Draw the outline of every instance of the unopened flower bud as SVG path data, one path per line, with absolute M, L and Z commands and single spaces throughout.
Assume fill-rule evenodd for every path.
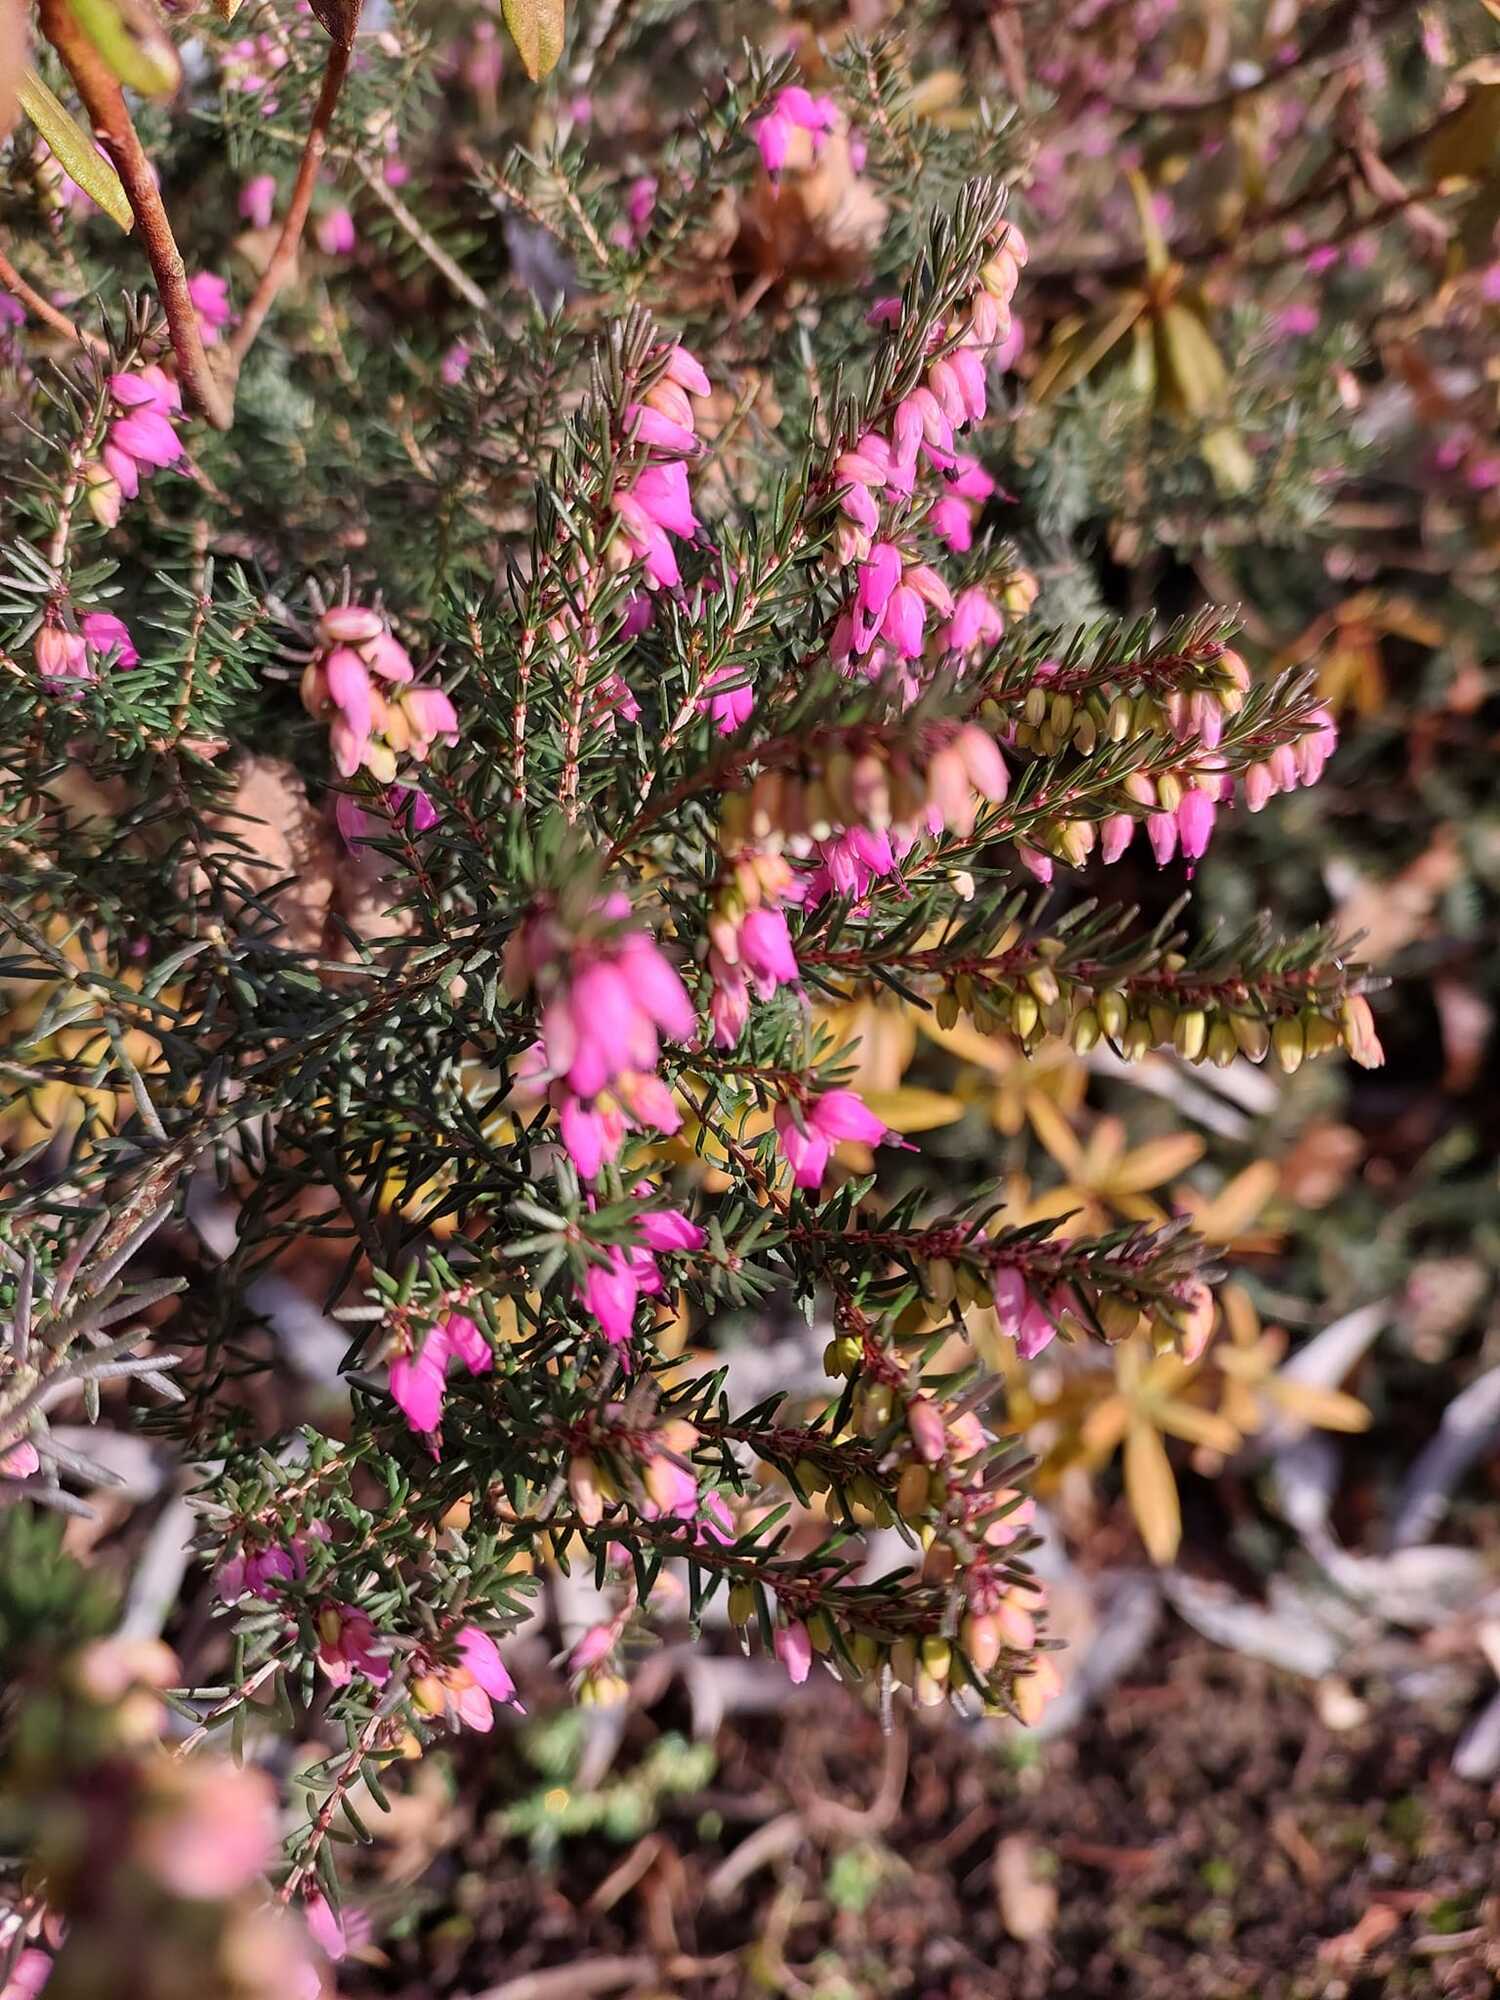
M 1032 1671 L 1017 1678 L 1014 1688 L 1014 1703 L 1021 1719 L 1029 1728 L 1036 1725 L 1050 1702 L 1061 1692 L 1062 1682 L 1056 1667 L 1046 1655 L 1038 1658 Z
M 1112 1040 L 1118 1040 L 1124 1032 L 1128 1018 L 1128 1005 L 1123 995 L 1115 991 L 1106 991 L 1097 996 L 1095 1007 L 1100 1027 L 1105 1035 Z
M 925 1464 L 913 1460 L 903 1468 L 896 1490 L 896 1511 L 905 1521 L 914 1522 L 924 1519 L 929 1511 L 930 1475 Z
M 1140 1322 L 1140 1312 L 1137 1306 L 1124 1298 L 1113 1294 L 1100 1296 L 1096 1309 L 1098 1320 L 1107 1338 L 1112 1341 L 1124 1340 L 1134 1334 Z
M 893 1413 L 893 1397 L 891 1389 L 883 1384 L 868 1384 L 862 1390 L 857 1400 L 857 1420 L 861 1434 L 868 1437 L 875 1435 L 890 1423 Z
M 1209 1286 L 1195 1279 L 1188 1288 L 1185 1300 L 1185 1312 L 1178 1348 L 1184 1360 L 1195 1363 L 1206 1349 L 1212 1334 L 1215 1316 L 1215 1301 Z
M 1306 1054 L 1309 1059 L 1314 1059 L 1339 1046 L 1341 1042 L 1339 1030 L 1335 1024 L 1320 1014 L 1309 1013 L 1304 1015 L 1302 1023 L 1304 1032 Z
M 1207 1043 L 1207 1057 L 1216 1067 L 1225 1068 L 1233 1062 L 1238 1052 L 1238 1044 L 1233 1026 L 1229 1021 L 1221 1017 L 1215 1020 L 1209 1032 Z
M 1173 1040 L 1178 1053 L 1191 1062 L 1196 1062 L 1203 1053 L 1207 1030 L 1206 1016 L 1201 1009 L 1189 1008 L 1179 1014 L 1175 1026 Z
M 586 1526 L 592 1527 L 598 1525 L 603 1513 L 603 1495 L 598 1482 L 598 1468 L 590 1457 L 579 1455 L 570 1460 L 568 1470 L 568 1486 L 575 1508 Z
M 1271 1031 L 1271 1042 L 1277 1061 L 1286 1074 L 1294 1073 L 1301 1065 L 1306 1050 L 1302 1023 L 1298 1019 L 1282 1018 L 1276 1021 Z
M 959 1634 L 961 1648 L 977 1671 L 985 1675 L 993 1669 L 1003 1649 L 1003 1642 L 999 1622 L 993 1615 L 969 1613 L 963 1620 Z
M 1125 1062 L 1135 1062 L 1141 1060 L 1153 1046 L 1153 1037 L 1149 1020 L 1140 1016 L 1135 1016 L 1130 1019 L 1120 1039 L 1120 1051 Z
M 936 1680 L 946 1680 L 952 1663 L 952 1650 L 949 1640 L 933 1633 L 922 1640 L 919 1655 L 922 1668 Z
M 1265 1022 L 1255 1017 L 1236 1014 L 1231 1017 L 1231 1025 L 1238 1048 L 1251 1062 L 1260 1063 L 1264 1058 L 1270 1045 L 1270 1034 Z
M 1355 994 L 1345 999 L 1341 1009 L 1340 1020 L 1344 1044 L 1355 1062 L 1364 1068 L 1375 1068 L 1383 1065 L 1384 1055 L 1368 1000 L 1362 995 Z

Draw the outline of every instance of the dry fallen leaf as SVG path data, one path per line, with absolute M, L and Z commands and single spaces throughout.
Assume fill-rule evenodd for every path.
M 992 1867 L 993 1881 L 1002 1922 L 1009 1936 L 1021 1942 L 1048 1936 L 1056 1924 L 1058 1899 L 1053 1881 L 1039 1877 L 1036 1869 L 1037 1853 L 1034 1842 L 1025 1834 L 1011 1834 L 1001 1839 L 996 1847 Z
M 1452 830 L 1441 828 L 1423 853 L 1391 881 L 1353 875 L 1335 885 L 1340 901 L 1333 920 L 1340 935 L 1362 934 L 1361 954 L 1372 963 L 1383 965 L 1422 934 L 1440 898 L 1465 871 Z
M 741 213 L 741 245 L 762 277 L 773 281 L 790 275 L 849 279 L 861 273 L 884 232 L 888 216 L 887 203 L 854 170 L 845 133 L 830 134 L 814 158 L 810 136 L 798 132 L 785 168 L 775 183 L 763 175 L 746 198 Z
M 290 764 L 274 758 L 249 757 L 236 769 L 231 795 L 207 823 L 220 839 L 206 848 L 205 857 L 216 861 L 227 874 L 226 895 L 239 920 L 247 929 L 270 927 L 252 899 L 260 898 L 285 928 L 279 942 L 296 951 L 320 951 L 340 863 L 335 834 L 308 798 L 301 778 Z M 199 895 L 205 886 L 201 872 L 191 891 Z

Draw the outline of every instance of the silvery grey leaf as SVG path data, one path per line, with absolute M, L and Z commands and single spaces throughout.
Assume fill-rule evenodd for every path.
M 1309 1679 L 1319 1679 L 1333 1671 L 1344 1651 L 1343 1643 L 1332 1631 L 1309 1620 L 1270 1609 L 1243 1598 L 1226 1586 L 1169 1571 L 1161 1579 L 1167 1598 L 1182 1619 L 1208 1639 L 1251 1658 L 1259 1659 Z
M 1449 1403 L 1438 1430 L 1412 1466 L 1402 1488 L 1391 1533 L 1392 1546 L 1398 1549 L 1426 1541 L 1446 1512 L 1450 1494 L 1474 1462 L 1500 1439 L 1500 1369 L 1500 1365 L 1482 1374 Z

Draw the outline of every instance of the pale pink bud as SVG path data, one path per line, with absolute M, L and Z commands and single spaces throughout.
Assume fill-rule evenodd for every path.
M 1178 833 L 1177 818 L 1173 812 L 1159 811 L 1147 816 L 1146 825 L 1149 838 L 1158 866 L 1165 866 L 1172 858 L 1177 849 Z
M 1134 835 L 1136 823 L 1133 817 L 1126 812 L 1108 816 L 1103 825 L 1100 846 L 1101 859 L 1108 865 L 1118 861 L 1127 850 Z
M 379 612 L 370 607 L 356 604 L 346 604 L 329 609 L 319 616 L 316 629 L 318 640 L 323 645 L 346 644 L 358 647 L 377 639 L 385 630 L 384 620 Z
M 809 1678 L 813 1657 L 813 1651 L 810 1636 L 805 1625 L 798 1619 L 776 1627 L 774 1635 L 774 1648 L 778 1659 L 784 1667 L 793 1683 L 799 1686 Z
M 701 362 L 688 350 L 677 342 L 670 351 L 665 370 L 667 377 L 694 395 L 705 398 L 711 394 L 711 383 Z
M 918 1456 L 924 1463 L 937 1464 L 944 1457 L 947 1444 L 946 1432 L 942 1417 L 936 1406 L 926 1397 L 915 1397 L 906 1406 L 906 1423 Z
M 467 1313 L 452 1311 L 445 1316 L 442 1327 L 452 1351 L 472 1374 L 488 1373 L 493 1367 L 493 1354 L 489 1343 L 479 1325 Z

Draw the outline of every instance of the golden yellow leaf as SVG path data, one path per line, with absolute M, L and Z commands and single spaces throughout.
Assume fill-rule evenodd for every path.
M 890 1129 L 905 1135 L 923 1132 L 953 1123 L 963 1116 L 965 1107 L 959 1098 L 932 1090 L 911 1086 L 903 1086 L 890 1090 L 865 1091 L 865 1103 Z
M 1237 1450 L 1242 1441 L 1234 1426 L 1223 1417 L 1190 1404 L 1173 1402 L 1153 1408 L 1156 1424 L 1162 1431 L 1191 1443 L 1205 1446 L 1226 1456 Z
M 1218 1298 L 1228 1332 L 1232 1341 L 1243 1346 L 1252 1346 L 1259 1336 L 1261 1327 L 1259 1316 L 1249 1292 L 1237 1282 L 1228 1282 L 1219 1289 Z
M 1171 267 L 1170 254 L 1157 217 L 1152 189 L 1139 169 L 1130 169 L 1126 176 L 1137 211 L 1147 272 L 1152 279 L 1159 279 L 1165 276 Z
M 1245 1168 L 1222 1188 L 1217 1195 L 1194 1214 L 1193 1225 L 1200 1234 L 1213 1243 L 1226 1243 L 1238 1236 L 1255 1221 L 1275 1192 L 1279 1179 L 1278 1169 L 1269 1161 L 1258 1161 Z
M 1085 1447 L 1103 1460 L 1113 1451 L 1125 1435 L 1131 1420 L 1129 1404 L 1124 1396 L 1110 1394 L 1088 1411 L 1080 1427 L 1080 1436 Z
M 1084 1155 L 1077 1138 L 1066 1120 L 1051 1101 L 1036 1092 L 1027 1097 L 1026 1111 L 1039 1140 L 1051 1157 L 1072 1177 L 1081 1175 L 1084 1165 Z
M 1278 1375 L 1266 1382 L 1266 1392 L 1292 1416 L 1311 1426 L 1346 1433 L 1359 1433 L 1368 1429 L 1372 1421 L 1371 1413 L 1359 1399 L 1347 1393 L 1323 1388 Z
M 1178 414 L 1199 417 L 1217 414 L 1225 405 L 1229 378 L 1225 364 L 1204 321 L 1193 307 L 1181 300 L 1168 304 L 1156 319 L 1162 405 Z
M 1055 335 L 1051 350 L 1032 380 L 1032 401 L 1037 407 L 1060 396 L 1091 373 L 1105 359 L 1147 309 L 1146 293 L 1133 289 L 1121 295 L 1116 304 L 1097 315 L 1073 333 Z
M 98 153 L 91 139 L 33 68 L 24 70 L 17 93 L 22 109 L 41 134 L 65 171 L 123 231 L 130 233 L 135 219 L 123 187 L 112 165 Z
M 967 84 L 963 75 L 958 69 L 948 68 L 931 72 L 912 88 L 908 101 L 908 110 L 912 117 L 930 118 L 956 104 L 964 95 Z
M 1197 419 L 1216 417 L 1228 406 L 1228 370 L 1206 325 L 1195 308 L 1181 299 L 1168 303 L 1155 320 L 1159 407 L 1169 413 Z M 1223 422 L 1206 431 L 1199 448 L 1222 490 L 1241 492 L 1253 481 L 1254 465 L 1232 425 Z
M 1112 1194 L 1139 1193 L 1158 1187 L 1185 1171 L 1203 1156 L 1204 1142 L 1194 1134 L 1181 1133 L 1146 1142 L 1127 1153 L 1108 1177 L 1108 1191 Z
M 982 1034 L 965 1020 L 959 1019 L 951 1028 L 943 1028 L 934 1014 L 922 1011 L 917 1017 L 917 1025 L 923 1034 L 962 1061 L 995 1074 L 1004 1067 L 1004 1047 L 997 1039 Z
M 534 82 L 547 75 L 556 65 L 562 53 L 565 29 L 565 0 L 503 0 L 504 19 L 528 75 Z
M 1173 1561 L 1181 1541 L 1180 1505 L 1171 1466 L 1160 1438 L 1148 1424 L 1138 1421 L 1131 1424 L 1125 1437 L 1124 1478 L 1127 1498 L 1148 1553 L 1154 1562 L 1162 1566 Z

